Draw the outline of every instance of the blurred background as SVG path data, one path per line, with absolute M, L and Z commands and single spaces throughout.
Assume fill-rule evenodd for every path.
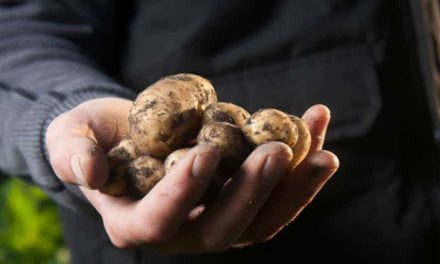
M 57 208 L 53 202 L 39 189 L 19 180 L 8 177 L 0 173 L 0 264 L 31 264 L 35 263 L 42 264 L 60 264 L 69 263 L 69 254 L 63 243 L 62 233 Z

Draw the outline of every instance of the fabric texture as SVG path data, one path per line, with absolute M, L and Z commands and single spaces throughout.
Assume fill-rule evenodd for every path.
M 90 15 L 62 1 L 8 1 L 0 5 L 0 77 L 0 109 L 2 113 L 0 139 L 2 150 L 0 154 L 0 168 L 10 175 L 21 177 L 39 186 L 56 201 L 75 210 L 90 210 L 91 208 L 70 191 L 55 176 L 44 153 L 44 133 L 47 126 L 53 118 L 87 100 L 107 96 L 133 98 L 133 93 L 115 82 L 98 66 L 100 57 L 107 56 L 111 57 L 111 53 L 105 54 L 102 47 L 106 47 L 104 36 L 107 32 L 97 33 L 104 29 L 88 20 Z M 103 23 L 110 18 L 103 16 L 96 21 Z

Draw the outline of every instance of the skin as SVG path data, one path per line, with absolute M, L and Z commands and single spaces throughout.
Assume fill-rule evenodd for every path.
M 251 153 L 234 176 L 224 184 L 219 196 L 206 207 L 196 205 L 211 181 L 220 159 L 219 152 L 214 148 L 207 146 L 197 146 L 190 150 L 142 200 L 135 200 L 128 196 L 118 197 L 106 195 L 94 189 L 101 187 L 107 179 L 108 167 L 105 153 L 123 137 L 128 129 L 127 116 L 131 101 L 112 98 L 104 98 L 88 101 L 54 119 L 47 129 L 46 142 L 51 164 L 58 177 L 63 181 L 80 185 L 85 196 L 100 214 L 108 235 L 115 246 L 122 248 L 146 246 L 160 254 L 199 253 L 223 251 L 233 246 L 250 244 L 270 239 L 297 216 L 310 202 L 337 169 L 339 165 L 337 157 L 333 154 L 322 149 L 326 130 L 330 117 L 328 109 L 320 104 L 306 111 L 303 117 L 311 132 L 311 147 L 308 155 L 302 163 L 293 171 L 286 173 L 291 155 L 291 149 L 283 143 L 274 142 L 261 145 Z
M 219 150 L 222 157 L 220 168 L 221 171 L 231 173 L 237 170 L 250 152 L 251 151 L 251 147 L 242 132 L 237 126 L 224 122 L 213 122 L 204 125 L 200 131 L 197 140 L 197 145 L 207 145 L 215 147 Z

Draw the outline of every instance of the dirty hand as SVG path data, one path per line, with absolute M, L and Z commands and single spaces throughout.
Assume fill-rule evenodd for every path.
M 336 156 L 330 152 L 322 150 L 325 134 L 330 117 L 328 109 L 320 104 L 307 110 L 303 117 L 309 127 L 312 137 L 312 145 L 308 156 L 293 172 L 285 173 L 292 155 L 291 151 L 285 144 L 273 142 L 261 145 L 252 152 L 237 172 L 224 186 L 216 200 L 206 206 L 201 206 L 198 202 L 204 194 L 215 173 L 220 157 L 216 149 L 206 146 L 197 146 L 187 153 L 155 187 L 140 201 L 127 196 L 121 197 L 109 196 L 95 190 L 103 185 L 108 177 L 108 166 L 105 153 L 128 133 L 127 115 L 132 102 L 126 100 L 113 98 L 102 98 L 88 101 L 54 119 L 47 129 L 46 143 L 53 169 L 59 178 L 66 182 L 80 185 L 83 193 L 100 214 L 107 232 L 114 245 L 121 248 L 140 246 L 147 246 L 162 254 L 199 253 L 223 251 L 233 246 L 245 245 L 264 241 L 271 238 L 298 215 L 310 202 L 337 169 L 339 164 Z

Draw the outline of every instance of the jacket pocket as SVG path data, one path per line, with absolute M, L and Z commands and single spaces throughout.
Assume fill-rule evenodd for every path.
M 213 78 L 213 82 L 218 92 L 219 100 L 237 103 L 252 113 L 258 109 L 272 107 L 300 116 L 309 107 L 315 104 L 325 104 L 330 108 L 332 117 L 327 136 L 327 141 L 331 141 L 346 138 L 360 137 L 366 134 L 373 124 L 381 109 L 381 99 L 378 82 L 373 61 L 368 47 L 361 47 L 347 48 L 316 54 L 282 63 L 264 66 L 219 77 Z

